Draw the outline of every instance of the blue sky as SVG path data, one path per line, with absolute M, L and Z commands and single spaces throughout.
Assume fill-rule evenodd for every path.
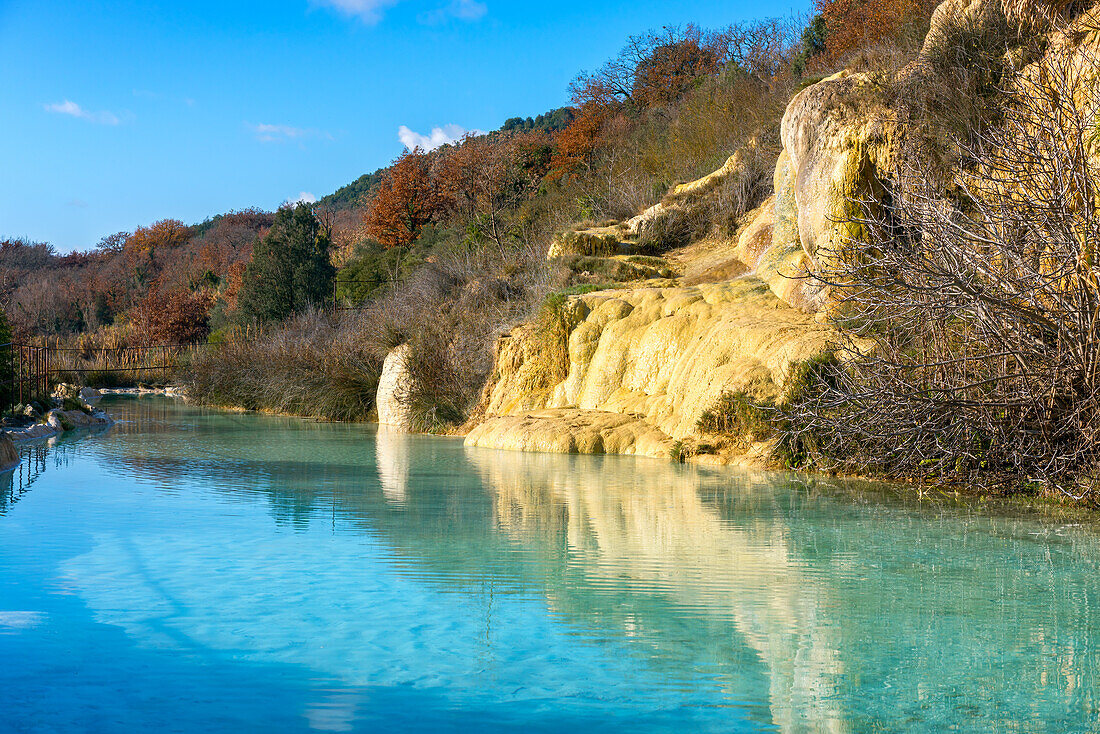
M 667 0 L 577 0 L 510 2 L 503 0 L 144 0 L 0 0 L 0 45 L 6 58 L 0 88 L 0 237 L 24 236 L 68 250 L 89 248 L 104 235 L 171 217 L 194 223 L 219 212 L 256 206 L 269 209 L 307 193 L 320 197 L 395 158 L 406 142 L 435 129 L 495 129 L 509 116 L 532 116 L 567 103 L 567 83 L 582 69 L 592 69 L 617 52 L 628 35 L 664 25 L 693 22 L 710 28 L 749 18 L 804 12 L 809 0 L 676 2 Z

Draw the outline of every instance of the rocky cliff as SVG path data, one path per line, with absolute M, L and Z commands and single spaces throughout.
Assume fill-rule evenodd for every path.
M 668 456 L 680 442 L 707 440 L 698 427 L 700 417 L 725 392 L 736 391 L 774 402 L 780 398 L 797 363 L 829 352 L 836 335 L 827 325 L 831 302 L 829 291 L 805 275 L 843 255 L 846 243 L 859 236 L 859 209 L 883 201 L 891 178 L 898 176 L 901 127 L 882 78 L 844 71 L 810 85 L 792 98 L 781 123 L 782 152 L 775 164 L 773 195 L 744 218 L 736 239 L 709 243 L 710 263 L 736 259 L 739 268 L 710 267 L 711 278 L 683 278 L 673 286 L 663 283 L 568 297 L 559 307 L 557 336 L 533 323 L 521 326 L 499 342 L 496 373 L 486 392 L 485 409 L 466 436 L 470 446 L 565 452 Z M 1081 13 L 1073 3 L 1014 0 L 948 0 L 936 12 L 922 56 L 901 74 L 917 85 L 934 65 L 937 48 L 960 30 L 981 34 L 1008 27 L 1019 37 L 1049 27 L 1056 14 Z M 675 210 L 690 210 L 726 179 L 742 175 L 753 146 L 736 152 L 719 170 L 695 182 L 678 186 L 660 203 L 620 225 L 566 233 L 555 240 L 549 255 L 621 256 L 631 253 L 648 228 Z M 1046 53 L 1081 54 L 1082 34 L 1072 30 L 1053 36 Z M 769 446 L 750 444 L 710 460 L 767 462 Z M 1029 79 L 1028 60 L 1008 48 L 1018 81 Z M 670 253 L 691 271 L 690 253 Z
M 759 277 L 745 276 L 727 282 L 675 288 L 642 288 L 601 292 L 571 298 L 565 303 L 566 362 L 560 380 L 547 380 L 543 358 L 549 346 L 541 333 L 531 326 L 520 327 L 500 343 L 497 376 L 490 388 L 485 419 L 468 434 L 467 443 L 473 446 L 588 453 L 617 453 L 667 457 L 674 443 L 696 435 L 696 423 L 725 391 L 740 390 L 767 399 L 780 397 L 793 366 L 828 349 L 831 331 L 809 314 L 784 304 Z
M 709 243 L 710 259 L 735 258 L 741 266 L 732 278 L 728 268 L 711 268 L 719 281 L 622 289 L 571 297 L 561 306 L 562 345 L 549 344 L 546 332 L 530 324 L 517 328 L 499 344 L 495 379 L 489 387 L 484 416 L 471 428 L 466 440 L 470 446 L 582 453 L 614 453 L 667 457 L 681 444 L 706 442 L 698 426 L 701 417 L 727 392 L 745 393 L 765 402 L 779 402 L 797 364 L 830 352 L 836 335 L 822 317 L 828 293 L 806 276 L 816 259 L 841 249 L 850 232 L 850 202 L 877 194 L 879 172 L 892 164 L 892 130 L 880 87 L 867 76 L 843 72 L 806 88 L 792 99 L 782 123 L 783 151 L 775 165 L 774 194 L 746 217 L 736 239 Z M 742 176 L 751 150 L 740 150 L 713 174 L 673 189 L 665 200 L 620 226 L 570 233 L 554 241 L 551 258 L 571 252 L 591 255 L 628 253 L 647 228 L 673 210 L 697 207 L 727 178 Z M 701 461 L 766 463 L 770 447 L 749 441 L 733 450 L 706 452 Z M 561 369 L 547 370 L 548 355 L 560 352 Z

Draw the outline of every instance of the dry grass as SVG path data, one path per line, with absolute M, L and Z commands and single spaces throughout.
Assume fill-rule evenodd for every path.
M 366 420 L 372 409 L 383 357 L 365 337 L 373 326 L 360 314 L 353 312 L 328 313 L 312 310 L 278 326 L 241 328 L 228 332 L 221 341 L 195 353 L 182 375 L 192 398 L 205 403 L 337 420 Z
M 338 420 L 370 420 L 375 414 L 375 394 L 385 356 L 398 345 L 410 343 L 409 368 L 413 378 L 409 398 L 416 429 L 441 433 L 462 422 L 477 401 L 481 389 L 493 368 L 493 347 L 498 337 L 525 317 L 544 291 L 542 260 L 519 254 L 506 260 L 488 255 L 454 255 L 428 263 L 398 286 L 358 311 L 310 312 L 276 326 L 233 330 L 218 344 L 195 354 L 183 375 L 190 395 L 199 402 Z

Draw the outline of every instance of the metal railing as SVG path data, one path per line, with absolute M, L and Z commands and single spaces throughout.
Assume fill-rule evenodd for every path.
M 51 387 L 57 383 L 66 382 L 85 384 L 112 381 L 120 383 L 133 382 L 152 382 L 167 379 L 177 367 L 182 356 L 206 345 L 161 345 L 110 347 L 63 347 L 59 345 L 43 345 L 8 343 L 0 345 L 0 408 L 10 408 L 35 400 L 42 401 L 50 395 Z
M 50 349 L 46 347 L 14 343 L 0 344 L 0 399 L 9 407 L 43 397 L 49 393 Z

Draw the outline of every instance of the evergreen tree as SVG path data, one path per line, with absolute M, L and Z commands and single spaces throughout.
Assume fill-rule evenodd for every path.
M 239 313 L 247 320 L 280 321 L 311 306 L 321 304 L 331 295 L 335 271 L 329 259 L 330 238 L 327 229 L 321 225 L 308 205 L 300 204 L 294 207 L 285 207 L 279 211 L 271 230 L 255 244 L 252 256 L 244 275 L 238 302 Z

